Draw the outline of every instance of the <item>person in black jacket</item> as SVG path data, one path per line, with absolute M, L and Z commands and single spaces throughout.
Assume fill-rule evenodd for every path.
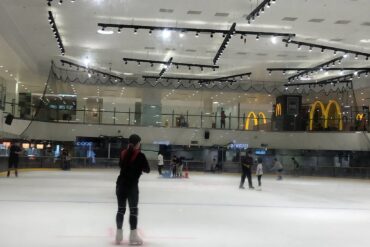
M 116 237 L 116 244 L 120 244 L 123 238 L 123 232 L 122 228 L 124 216 L 126 209 L 126 202 L 128 201 L 130 212 L 130 216 L 129 220 L 131 229 L 130 234 L 129 241 L 131 245 L 142 245 L 143 241 L 137 234 L 138 208 L 139 192 L 138 183 L 142 172 L 149 173 L 150 169 L 148 162 L 144 154 L 140 150 L 140 143 L 141 139 L 138 135 L 134 134 L 129 137 L 128 148 L 122 151 L 119 164 L 121 169 L 116 184 L 116 193 L 118 204 L 118 211 L 116 217 L 117 230 Z
M 8 178 L 10 176 L 10 172 L 13 167 L 14 167 L 15 172 L 15 176 L 18 177 L 18 168 L 19 156 L 22 152 L 22 150 L 19 146 L 18 143 L 13 143 L 10 147 L 9 152 L 8 167 L 7 176 Z
M 244 184 L 246 176 L 248 179 L 249 190 L 250 189 L 254 189 L 252 182 L 251 173 L 251 169 L 253 165 L 253 159 L 251 155 L 252 153 L 250 149 L 246 154 L 246 156 L 242 156 L 241 159 L 242 172 L 240 185 L 239 187 L 240 189 L 244 189 Z

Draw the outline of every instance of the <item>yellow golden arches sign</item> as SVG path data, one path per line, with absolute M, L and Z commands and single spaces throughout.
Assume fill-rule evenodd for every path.
M 275 116 L 281 116 L 282 114 L 282 107 L 280 103 L 278 103 L 277 105 L 276 103 L 275 112 Z
M 249 112 L 249 113 L 246 120 L 245 127 L 246 130 L 249 130 L 249 126 L 251 118 L 254 122 L 254 126 L 258 126 L 259 124 L 259 119 L 262 119 L 264 125 L 265 124 L 267 123 L 266 115 L 262 112 L 259 112 L 258 115 L 254 112 L 252 111 L 253 112 Z
M 356 120 L 362 120 L 362 119 L 364 115 L 365 114 L 358 113 L 356 116 Z
M 258 115 L 259 119 L 262 119 L 263 123 L 263 124 L 267 124 L 267 120 L 265 114 L 263 112 L 259 112 Z
M 322 114 L 324 117 L 324 128 L 326 128 L 328 127 L 329 113 L 332 106 L 335 106 L 337 115 L 339 116 L 339 130 L 342 130 L 343 128 L 343 122 L 342 117 L 341 108 L 337 101 L 333 100 L 330 100 L 326 108 L 324 105 L 321 101 L 317 101 L 312 104 L 310 110 L 310 125 L 309 123 L 310 130 L 313 130 L 313 119 L 315 112 L 315 111 L 318 106 L 321 108 Z

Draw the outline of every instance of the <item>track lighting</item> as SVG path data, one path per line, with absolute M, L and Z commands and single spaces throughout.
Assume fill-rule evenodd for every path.
M 224 40 L 216 54 L 213 60 L 213 64 L 216 64 L 218 61 L 220 57 L 223 53 L 223 52 L 230 40 L 231 39 L 231 35 L 235 33 L 235 31 L 236 23 L 233 23 L 230 29 L 226 35 Z
M 211 39 L 215 34 L 221 34 L 224 39 L 230 30 L 210 29 L 206 29 L 188 28 L 168 26 L 169 27 L 159 26 L 153 26 L 131 25 L 122 24 L 102 23 L 98 23 L 98 27 L 100 28 L 125 29 L 133 29 L 134 33 L 141 29 L 142 30 L 148 30 L 150 35 L 154 31 L 160 31 L 167 30 L 173 32 L 179 32 L 179 37 L 183 37 L 186 32 L 193 32 L 199 35 L 203 33 L 210 35 Z M 254 35 L 258 34 L 261 36 L 271 36 L 293 37 L 296 35 L 292 33 L 285 33 L 263 32 L 259 32 L 257 33 L 253 31 L 242 31 L 234 30 L 229 36 L 236 35 L 241 35 L 245 36 L 249 34 L 250 35 Z
M 49 15 L 48 19 L 51 26 L 52 31 L 53 29 L 54 37 L 56 38 L 58 46 L 63 57 L 65 55 L 65 51 L 61 37 L 59 33 L 56 25 L 55 20 L 51 11 L 48 11 L 48 15 Z
M 204 83 L 209 85 L 212 82 L 236 82 L 236 79 L 239 78 L 243 78 L 243 76 L 247 76 L 250 80 L 250 77 L 251 73 L 246 73 L 242 74 L 234 75 L 224 77 L 216 78 L 205 78 L 193 77 L 189 78 L 181 77 L 168 77 L 148 76 L 143 76 L 144 80 L 153 79 L 158 80 L 160 79 L 168 81 L 172 80 L 176 80 L 178 82 L 184 81 L 188 81 L 190 83 L 194 82 L 198 82 L 200 84 L 204 84 Z
M 367 53 L 355 51 L 351 50 L 343 49 L 336 47 L 322 45 L 304 42 L 299 41 L 295 41 L 291 40 L 290 43 L 297 44 L 301 44 L 301 45 L 309 47 L 309 49 L 311 52 L 313 47 L 319 48 L 323 51 L 322 52 L 325 50 L 332 50 L 335 55 L 338 51 L 341 52 L 345 53 L 344 58 L 348 57 L 348 54 L 355 54 L 355 59 L 359 59 L 358 58 L 360 55 L 365 57 L 365 58 L 370 56 L 370 53 Z M 283 42 L 288 42 L 288 39 L 283 39 Z
M 167 61 L 149 60 L 141 59 L 127 58 L 123 58 L 124 63 L 127 64 L 129 60 L 130 61 L 140 63 L 149 63 L 152 68 L 154 65 L 155 64 L 160 64 L 165 65 L 169 67 L 172 65 L 176 66 L 177 70 L 179 67 L 180 66 L 195 67 L 201 68 L 218 69 L 219 67 L 220 66 L 213 65 L 199 64 L 181 63 L 177 62 L 173 62 L 172 56 L 170 60 L 171 61 Z

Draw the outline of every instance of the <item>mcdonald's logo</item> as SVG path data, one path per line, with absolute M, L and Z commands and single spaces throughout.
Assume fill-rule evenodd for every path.
M 364 115 L 365 114 L 358 113 L 356 116 L 356 120 L 362 120 L 362 119 Z
M 276 103 L 275 110 L 275 116 L 281 116 L 282 114 L 282 107 L 280 103 L 278 103 L 277 105 Z
M 254 122 L 254 126 L 258 126 L 259 124 L 259 120 L 262 119 L 262 123 L 264 124 L 268 124 L 267 123 L 266 115 L 262 112 L 259 112 L 258 115 L 254 112 L 252 111 L 253 112 L 249 112 L 249 113 L 246 120 L 245 126 L 245 130 L 249 130 L 249 126 L 251 118 Z
M 329 113 L 332 106 L 335 106 L 336 112 L 339 117 L 339 130 L 342 130 L 343 128 L 343 122 L 342 117 L 341 108 L 337 101 L 333 100 L 329 100 L 329 102 L 327 106 L 325 107 L 323 103 L 321 101 L 317 101 L 312 104 L 310 110 L 310 125 L 309 123 L 310 130 L 313 130 L 313 116 L 314 118 L 315 111 L 318 106 L 320 107 L 322 111 L 322 115 L 324 116 L 324 128 L 326 128 L 328 127 Z

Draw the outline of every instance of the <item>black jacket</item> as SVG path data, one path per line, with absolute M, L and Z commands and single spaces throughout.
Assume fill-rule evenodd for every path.
M 123 164 L 123 160 L 126 153 L 126 150 L 124 150 L 121 155 L 120 160 L 120 174 L 117 179 L 117 186 L 129 187 L 136 186 L 138 185 L 139 179 L 142 173 L 143 172 L 148 173 L 150 172 L 150 168 L 147 160 L 144 154 L 139 151 L 135 151 L 138 153 L 132 155 L 133 159 L 128 162 L 128 164 Z

